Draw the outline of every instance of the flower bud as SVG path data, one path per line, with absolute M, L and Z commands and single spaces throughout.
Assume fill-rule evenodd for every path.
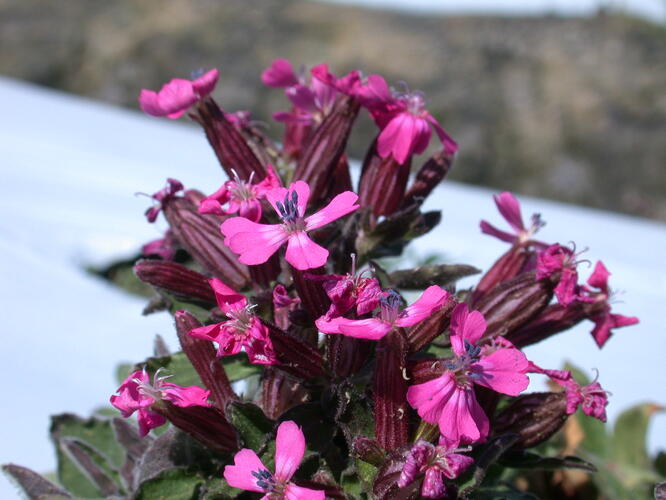
M 568 330 L 590 316 L 589 312 L 597 304 L 587 304 L 576 302 L 567 307 L 563 306 L 559 303 L 550 305 L 543 310 L 540 314 L 521 327 L 509 333 L 506 338 L 519 348 L 534 344 L 563 331 Z
M 146 260 L 139 260 L 134 266 L 134 272 L 140 280 L 155 287 L 166 291 L 184 300 L 202 303 L 206 305 L 215 305 L 215 296 L 208 283 L 208 278 L 203 275 L 184 266 L 170 261 Z
M 445 304 L 428 318 L 407 329 L 407 339 L 409 346 L 410 352 L 414 353 L 419 351 L 447 329 L 450 322 L 452 312 L 457 303 L 453 296 L 449 296 Z
M 406 397 L 407 392 L 406 367 L 406 357 L 408 350 L 408 345 L 400 331 L 393 330 L 380 340 L 376 349 L 376 363 L 373 375 L 374 413 L 375 423 L 375 436 L 380 445 L 388 451 L 394 450 L 408 442 L 408 407 Z
M 292 377 L 283 371 L 272 367 L 266 367 L 263 371 L 261 381 L 261 406 L 264 410 L 269 418 L 276 419 L 285 412 L 291 408 L 308 400 L 308 393 L 301 381 Z
M 368 151 L 364 160 L 359 187 L 359 205 L 370 207 L 374 216 L 391 215 L 397 211 L 402 202 L 411 167 L 411 156 L 402 164 L 398 163 L 391 154 L 384 159 L 377 153 L 377 140 L 375 140 Z
M 377 440 L 362 436 L 357 436 L 353 442 L 353 453 L 359 458 L 364 461 L 377 466 L 381 465 L 386 460 L 386 454 L 377 441 Z
M 238 440 L 235 428 L 227 421 L 223 413 L 218 408 L 201 406 L 179 407 L 166 400 L 162 400 L 152 406 L 152 410 L 164 417 L 177 427 L 208 447 L 223 453 L 238 450 Z
M 189 331 L 203 326 L 190 312 L 182 310 L 176 312 L 175 317 L 177 334 L 183 351 L 200 377 L 204 385 L 210 392 L 210 396 L 217 408 L 223 410 L 229 401 L 238 398 L 233 390 L 222 363 L 216 358 L 216 351 L 212 343 L 205 340 L 195 338 L 189 335 Z
M 348 97 L 340 97 L 337 102 L 332 112 L 324 118 L 320 125 L 315 129 L 296 167 L 294 174 L 294 180 L 302 180 L 309 184 L 311 191 L 311 199 L 314 204 L 320 202 L 326 194 L 328 185 L 345 150 L 348 138 L 353 124 L 358 114 L 360 105 L 353 99 Z
M 568 417 L 567 408 L 567 399 L 564 392 L 543 392 L 525 394 L 514 399 L 492 422 L 493 434 L 497 436 L 510 433 L 520 436 L 514 447 L 519 448 L 528 448 L 533 447 L 547 440 L 563 426 Z
M 553 296 L 553 284 L 551 280 L 536 280 L 534 272 L 524 273 L 509 281 L 500 284 L 486 294 L 475 304 L 475 308 L 483 315 L 487 323 L 487 328 L 484 338 L 493 338 L 499 335 L 505 335 L 524 325 L 542 311 L 549 303 Z
M 300 378 L 309 379 L 313 379 L 323 375 L 323 359 L 318 349 L 303 340 L 288 332 L 282 330 L 275 325 L 268 322 L 261 321 L 268 329 L 273 348 L 281 369 Z
M 196 205 L 185 198 L 173 198 L 163 205 L 164 213 L 171 228 L 179 242 L 200 265 L 214 276 L 219 278 L 235 289 L 242 289 L 247 285 L 249 278 L 247 267 L 239 263 L 238 258 L 225 244 L 219 230 L 219 225 L 223 218 L 212 215 L 203 215 L 198 213 Z
M 414 204 L 420 206 L 439 183 L 446 177 L 453 163 L 454 155 L 444 149 L 434 154 L 421 168 L 416 175 L 414 181 L 403 198 L 401 208 L 404 208 Z
M 234 178 L 234 170 L 242 179 L 249 179 L 253 173 L 257 181 L 261 181 L 266 175 L 266 170 L 247 143 L 245 139 L 233 124 L 226 118 L 224 113 L 211 98 L 207 98 L 197 106 L 198 114 L 195 118 L 204 129 L 206 136 L 223 168 L 230 178 Z
M 505 281 L 509 281 L 525 271 L 528 263 L 535 257 L 535 253 L 527 246 L 521 243 L 516 243 L 496 261 L 490 269 L 483 276 L 473 290 L 471 302 L 472 306 L 479 302 L 484 295 Z

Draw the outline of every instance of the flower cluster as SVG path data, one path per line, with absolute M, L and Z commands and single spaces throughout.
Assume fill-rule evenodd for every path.
M 586 283 L 579 283 L 579 255 L 570 247 L 533 239 L 544 223 L 538 214 L 525 224 L 517 198 L 505 191 L 494 199 L 511 232 L 481 221 L 481 231 L 511 245 L 470 291 L 455 291 L 455 280 L 475 271 L 468 266 L 432 265 L 389 272 L 376 259 L 399 255 L 410 240 L 431 230 L 439 220 L 437 213 L 421 212 L 421 204 L 450 170 L 458 146 L 426 107 L 422 93 L 393 90 L 381 76 L 352 72 L 337 78 L 325 64 L 297 72 L 287 60 L 274 61 L 260 77 L 267 86 L 283 89 L 291 108 L 274 116 L 286 127 L 281 148 L 252 125 L 247 112 L 224 112 L 211 96 L 219 74 L 215 69 L 191 81 L 174 79 L 157 92 L 141 91 L 140 106 L 149 115 L 177 118 L 185 114 L 201 125 L 228 179 L 209 197 L 170 178 L 168 186 L 152 196 L 158 202 L 146 213 L 152 223 L 162 211 L 170 227 L 164 238 L 143 247 L 146 258 L 135 264 L 137 277 L 155 287 L 161 307 L 173 310 L 183 354 L 206 389 L 173 385 L 157 374 L 149 381 L 156 360 L 132 373 L 110 400 L 125 418 L 138 411 L 141 436 L 167 421 L 202 442 L 235 454 L 222 473 L 227 486 L 262 494 L 265 500 L 344 498 L 348 484 L 380 498 L 456 498 L 471 469 L 479 476 L 491 464 L 477 458 L 492 447 L 494 459 L 540 444 L 554 434 L 579 407 L 585 415 L 606 421 L 607 394 L 597 381 L 583 385 L 568 371 L 541 368 L 521 350 L 589 319 L 595 324 L 592 335 L 600 348 L 608 341 L 612 329 L 637 323 L 638 319 L 611 313 L 609 273 L 599 260 Z M 379 128 L 362 165 L 358 187 L 353 187 L 345 147 L 360 109 L 365 109 Z M 547 375 L 559 389 L 544 393 L 527 393 L 531 374 Z M 432 153 L 409 181 L 412 164 L 426 150 Z M 231 382 L 245 378 L 244 395 Z M 431 143 L 433 128 L 440 142 Z

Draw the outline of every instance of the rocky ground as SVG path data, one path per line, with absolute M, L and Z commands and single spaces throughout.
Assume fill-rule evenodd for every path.
M 432 111 L 462 146 L 453 177 L 459 180 L 666 220 L 666 27 L 606 12 L 590 18 L 536 17 L 465 17 L 409 15 L 299 0 L 116 0 L 110 3 L 85 0 L 0 0 L 0 73 L 134 108 L 140 87 L 155 88 L 173 76 L 187 77 L 193 68 L 217 66 L 223 75 L 215 95 L 229 110 L 253 109 L 255 118 L 268 121 L 271 112 L 285 107 L 280 93 L 261 87 L 258 75 L 271 60 L 281 56 L 309 66 L 327 60 L 337 73 L 353 68 L 382 74 L 393 83 L 403 80 L 425 92 Z M 360 123 L 368 135 L 373 133 L 372 123 Z M 363 156 L 358 144 L 352 144 L 352 155 Z

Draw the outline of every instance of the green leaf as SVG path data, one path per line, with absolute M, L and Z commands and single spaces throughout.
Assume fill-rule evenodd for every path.
M 488 470 L 506 451 L 510 449 L 519 438 L 517 434 L 505 434 L 493 439 L 489 442 L 478 449 L 479 453 L 475 460 L 474 466 L 462 476 L 462 482 L 459 486 L 461 496 L 465 497 L 477 488 L 481 486 Z
M 185 469 L 171 469 L 163 472 L 154 478 L 146 481 L 141 484 L 135 497 L 135 500 L 194 500 L 199 497 L 198 493 L 203 483 L 202 478 L 189 472 Z
M 46 479 L 37 473 L 27 468 L 13 464 L 7 464 L 2 466 L 3 472 L 13 479 L 30 500 L 42 500 L 59 497 L 64 499 L 68 499 L 72 498 L 66 491 Z
M 663 410 L 663 408 L 654 404 L 646 403 L 635 406 L 621 413 L 616 421 L 612 438 L 612 459 L 618 463 L 627 464 L 637 468 L 650 469 L 652 464 L 647 452 L 646 446 L 648 425 L 650 421 L 651 416 L 658 412 Z
M 229 500 L 233 498 L 237 498 L 238 496 L 243 490 L 231 487 L 225 480 L 221 478 L 214 478 L 207 481 L 203 487 L 201 493 L 201 500 Z
M 250 364 L 245 353 L 239 353 L 239 354 L 220 358 L 224 366 L 228 378 L 232 382 L 244 379 L 257 374 L 261 373 L 261 365 Z
M 453 283 L 457 280 L 481 272 L 477 268 L 467 265 L 457 265 L 442 264 L 438 265 L 425 265 L 412 269 L 398 270 L 391 273 L 390 278 L 395 287 L 402 289 L 417 290 L 421 290 L 433 285 L 444 286 Z
M 466 498 L 470 500 L 538 500 L 538 497 L 530 493 L 521 491 L 512 487 L 507 485 L 494 488 L 482 488 L 477 490 Z
M 545 457 L 535 453 L 522 450 L 522 451 L 506 453 L 499 461 L 500 465 L 513 468 L 528 469 L 554 470 L 566 468 L 573 469 L 579 469 L 595 473 L 597 469 L 590 463 L 580 458 L 574 456 L 556 457 Z
M 97 418 L 83 419 L 71 414 L 63 414 L 52 417 L 51 430 L 51 436 L 56 446 L 58 465 L 57 469 L 59 482 L 75 495 L 87 498 L 92 498 L 103 496 L 101 491 L 95 485 L 80 469 L 65 452 L 61 441 L 66 438 L 75 438 L 95 451 L 95 458 L 97 462 L 104 461 L 106 470 L 118 470 L 124 462 L 125 456 L 124 450 L 115 437 L 110 421 Z
M 266 435 L 272 432 L 274 428 L 274 422 L 268 418 L 258 406 L 252 403 L 240 402 L 232 402 L 227 405 L 226 414 L 239 433 L 245 446 L 259 452 L 265 443 L 266 439 Z
M 121 481 L 118 471 L 111 469 L 107 461 L 96 450 L 85 443 L 75 438 L 64 437 L 60 439 L 60 449 L 66 453 L 68 457 L 78 468 L 94 485 L 104 496 L 108 496 L 122 493 Z

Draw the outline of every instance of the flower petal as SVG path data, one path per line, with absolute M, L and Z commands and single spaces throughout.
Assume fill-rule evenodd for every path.
M 372 340 L 378 340 L 382 338 L 392 330 L 392 325 L 377 318 L 367 318 L 369 319 L 355 320 L 348 320 L 344 322 L 339 322 L 338 327 L 341 333 L 346 336 L 357 338 Z
M 346 191 L 334 197 L 327 205 L 317 212 L 305 219 L 306 223 L 306 230 L 310 230 L 318 228 L 325 225 L 358 209 L 361 206 L 357 204 L 358 196 L 354 193 L 350 191 Z
M 298 84 L 299 82 L 291 64 L 288 60 L 280 58 L 273 61 L 271 65 L 262 73 L 261 78 L 262 82 L 267 86 L 272 87 L 286 87 Z
M 520 205 L 518 201 L 512 193 L 508 192 L 503 192 L 494 196 L 494 200 L 500 213 L 517 234 L 526 230 L 523 223 Z
M 282 225 L 275 225 L 259 224 L 241 217 L 233 217 L 225 221 L 221 226 L 222 233 L 226 236 L 225 243 L 231 250 L 240 255 L 240 262 L 247 265 L 255 265 L 264 263 L 271 257 L 288 238 L 288 234 L 284 230 Z
M 194 91 L 200 98 L 206 96 L 211 93 L 214 89 L 216 85 L 219 78 L 219 71 L 214 68 L 201 76 L 192 81 L 192 86 Z
M 483 316 L 480 312 L 476 311 L 469 312 L 467 304 L 461 303 L 453 309 L 451 320 L 451 334 L 450 338 L 454 354 L 461 355 L 465 352 L 464 341 L 474 344 L 481 338 L 486 329 L 486 322 Z
M 180 117 L 191 106 L 197 101 L 191 81 L 182 79 L 173 79 L 164 85 L 158 93 L 158 105 L 166 112 L 168 117 L 174 119 Z
M 247 301 L 246 297 L 224 283 L 224 282 L 217 278 L 214 278 L 208 281 L 214 292 L 217 303 L 225 314 L 232 310 L 241 309 L 247 305 Z
M 158 97 L 157 92 L 145 89 L 142 89 L 140 93 L 139 100 L 140 108 L 147 114 L 152 116 L 161 117 L 167 114 L 160 106 L 158 101 Z
M 139 433 L 141 437 L 145 437 L 151 429 L 158 427 L 165 424 L 167 420 L 165 417 L 157 413 L 144 408 L 138 411 L 138 416 L 137 418 L 139 426 Z
M 391 153 L 398 164 L 403 164 L 411 153 L 413 149 L 414 131 L 415 126 L 414 119 L 409 113 L 399 113 L 389 121 L 378 137 L 377 142 L 377 151 L 382 158 L 387 158 Z
M 482 233 L 490 235 L 495 237 L 503 241 L 513 244 L 518 239 L 516 235 L 500 230 L 496 228 L 492 225 L 484 220 L 480 221 L 480 226 Z
M 294 421 L 286 421 L 281 423 L 277 430 L 275 460 L 275 476 L 277 480 L 286 482 L 290 480 L 298 468 L 303 458 L 305 450 L 305 437 L 300 427 Z
M 525 373 L 529 368 L 529 362 L 523 353 L 517 349 L 502 348 L 482 358 L 471 366 L 474 382 L 500 393 L 509 395 L 516 396 L 525 390 L 529 384 L 529 379 Z
M 590 276 L 587 282 L 592 287 L 600 289 L 606 293 L 608 289 L 608 279 L 610 274 L 604 265 L 601 261 L 597 261 L 593 272 Z
M 412 304 L 404 309 L 394 324 L 403 327 L 407 327 L 415 325 L 429 316 L 438 309 L 443 306 L 445 302 L 449 297 L 449 293 L 438 285 L 432 285 L 425 290 L 421 296 Z
M 294 190 L 298 196 L 298 214 L 301 218 L 305 213 L 305 211 L 310 194 L 310 189 L 308 184 L 303 181 L 296 181 L 290 185 L 288 189 L 283 187 L 279 187 L 271 190 L 266 193 L 266 198 L 278 214 L 280 213 L 276 204 L 278 202 L 283 203 L 287 195 L 291 200 L 291 194 Z
M 407 400 L 410 405 L 415 408 L 423 420 L 430 423 L 438 423 L 440 419 L 445 403 L 451 396 L 455 390 L 455 383 L 451 374 L 446 372 L 441 376 L 422 384 L 413 385 L 408 388 L 407 395 Z
M 285 258 L 292 266 L 299 270 L 304 270 L 316 268 L 323 266 L 326 262 L 329 254 L 328 250 L 325 249 L 310 239 L 308 235 L 303 231 L 298 231 L 288 236 L 288 243 Z
M 230 486 L 248 491 L 261 492 L 267 491 L 257 485 L 257 478 L 251 473 L 267 470 L 255 452 L 249 449 L 242 449 L 234 456 L 234 466 L 230 465 L 226 466 L 223 474 Z
M 439 426 L 441 434 L 446 438 L 454 441 L 459 440 L 465 443 L 470 443 L 485 438 L 489 431 L 489 422 L 487 417 L 477 402 L 474 391 L 471 389 L 455 388 L 450 398 L 446 401 L 439 420 Z

